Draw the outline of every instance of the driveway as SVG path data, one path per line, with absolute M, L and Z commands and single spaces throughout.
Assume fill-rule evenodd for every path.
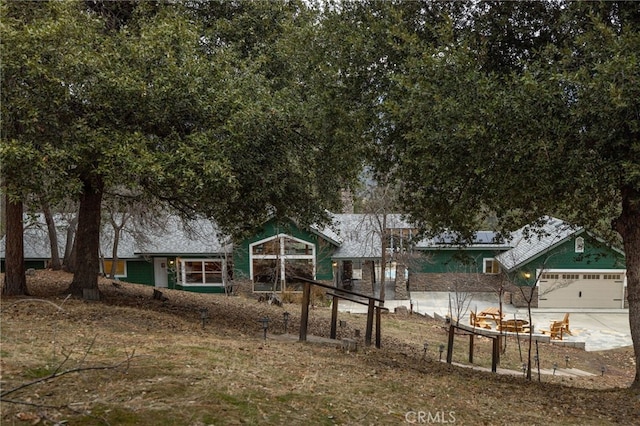
M 584 342 L 586 351 L 595 351 L 611 349 L 632 345 L 628 316 L 628 309 L 563 309 L 532 309 L 532 322 L 535 330 L 548 329 L 551 320 L 562 320 L 565 313 L 570 313 L 570 329 L 573 335 L 565 337 L 565 341 Z M 433 317 L 435 313 L 443 317 L 453 312 L 455 317 L 458 311 L 461 318 L 468 320 L 470 310 L 479 312 L 488 307 L 498 307 L 498 295 L 491 293 L 470 293 L 468 297 L 456 304 L 456 295 L 452 292 L 411 292 L 411 300 L 387 300 L 385 304 L 393 313 L 394 307 L 403 306 L 416 312 Z M 504 304 L 503 309 L 506 318 L 518 318 L 527 319 L 527 309 Z M 344 312 L 361 313 L 366 313 L 367 307 L 343 300 L 339 301 L 339 310 Z M 455 308 L 460 305 L 460 309 Z

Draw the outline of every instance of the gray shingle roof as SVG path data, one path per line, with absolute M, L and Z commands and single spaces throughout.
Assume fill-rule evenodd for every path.
M 147 241 L 139 240 L 136 244 L 134 251 L 136 254 L 151 255 L 190 255 L 213 254 L 222 254 L 231 252 L 231 244 L 227 244 L 219 238 L 220 232 L 216 225 L 209 220 L 203 219 L 184 222 L 176 217 L 170 217 L 167 221 L 164 229 L 158 229 L 147 234 Z
M 535 258 L 554 247 L 562 243 L 574 235 L 584 232 L 583 228 L 577 228 L 559 219 L 551 217 L 546 217 L 546 223 L 540 228 L 533 228 L 527 225 L 512 233 L 511 242 L 514 248 L 496 256 L 496 259 L 508 272 Z
M 165 226 L 133 236 L 133 232 L 123 232 L 119 243 L 118 257 L 122 259 L 151 255 L 219 255 L 231 253 L 232 247 L 219 237 L 219 230 L 213 222 L 204 219 L 185 222 L 176 217 L 169 217 Z M 577 234 L 584 232 L 583 228 L 577 228 L 556 218 L 548 217 L 543 227 L 539 229 L 526 226 L 512 233 L 510 241 L 495 243 L 495 233 L 488 231 L 478 232 L 475 242 L 466 248 L 496 248 L 505 249 L 496 258 L 506 270 L 510 271 L 533 259 Z M 357 214 L 334 214 L 333 225 L 323 229 L 315 228 L 316 232 L 333 242 L 338 246 L 332 257 L 336 259 L 380 259 L 381 251 L 379 226 L 375 215 Z M 36 222 L 24 228 L 24 254 L 26 259 L 50 259 L 51 255 L 48 236 L 44 220 L 41 216 Z M 415 247 L 419 249 L 452 247 L 453 237 L 446 235 L 420 241 Z M 412 229 L 411 225 L 398 214 L 387 215 L 387 227 L 395 229 Z M 64 253 L 67 222 L 59 216 L 56 220 L 58 227 L 58 244 L 61 257 Z M 101 237 L 101 253 L 107 258 L 111 258 L 112 236 L 106 231 Z M 0 257 L 5 258 L 5 236 L 0 241 Z
M 25 216 L 25 225 L 23 233 L 24 249 L 24 255 L 25 259 L 40 259 L 47 260 L 51 258 L 51 249 L 46 224 L 42 215 Z M 65 231 L 67 224 L 61 219 L 56 220 L 58 239 L 58 250 L 61 256 L 63 255 L 66 236 Z M 5 258 L 6 248 L 6 234 L 0 241 L 0 258 Z
M 382 217 L 371 214 L 334 214 L 334 223 L 341 241 L 342 242 L 332 257 L 336 259 L 381 258 L 380 224 L 376 221 Z M 403 220 L 401 214 L 389 214 L 387 217 L 387 229 L 397 229 L 399 228 L 408 229 L 412 228 L 409 223 Z
M 141 233 L 137 231 L 137 238 L 130 229 L 122 232 L 118 245 L 118 255 L 119 259 L 138 258 L 142 255 L 206 255 L 230 253 L 232 248 L 219 239 L 217 229 L 211 221 L 205 220 L 196 220 L 183 223 L 178 217 L 169 217 L 165 226 Z M 39 217 L 38 221 L 24 228 L 24 259 L 51 259 L 51 253 L 48 235 L 43 217 Z M 56 217 L 58 243 L 60 256 L 64 256 L 67 222 L 62 218 Z M 103 231 L 101 235 L 101 254 L 107 258 L 112 258 L 113 232 Z M 5 258 L 5 236 L 0 241 L 0 257 Z

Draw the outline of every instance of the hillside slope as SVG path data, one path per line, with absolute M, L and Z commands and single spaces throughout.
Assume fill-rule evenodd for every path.
M 49 424 L 66 420 L 71 424 L 191 425 L 214 424 L 392 424 L 438 422 L 465 424 L 638 424 L 640 396 L 627 389 L 634 371 L 631 348 L 596 353 L 540 344 L 539 357 L 542 368 L 549 368 L 553 362 L 563 365 L 568 355 L 572 367 L 597 374 L 589 377 L 541 376 L 541 382 L 527 382 L 520 376 L 502 376 L 439 363 L 438 345 L 447 341 L 442 323 L 417 316 L 384 315 L 382 323 L 383 347 L 379 350 L 360 345 L 357 352 L 343 352 L 334 344 L 297 342 L 300 305 L 290 303 L 280 307 L 248 298 L 164 290 L 166 301 L 152 299 L 153 288 L 101 279 L 102 302 L 90 302 L 69 298 L 62 293 L 72 277 L 62 272 L 40 271 L 28 279 L 31 298 L 4 298 L 1 302 L 2 424 L 39 421 Z M 320 300 L 310 315 L 310 334 L 328 337 L 330 309 Z M 340 313 L 339 337 L 353 337 L 357 329 L 364 335 L 364 316 Z M 500 367 L 518 369 L 520 362 L 518 342 L 509 340 Z M 475 364 L 489 366 L 490 342 L 476 338 Z M 454 361 L 466 363 L 467 337 L 457 336 Z M 19 389 L 17 387 L 68 370 L 67 374 Z M 260 318 L 269 317 L 268 339 L 264 340 Z M 290 311 L 289 335 L 284 335 L 283 311 Z M 203 327 L 200 312 L 205 307 L 209 315 Z M 608 366 L 604 375 L 599 374 L 601 365 Z M 425 355 L 424 342 L 430 343 Z

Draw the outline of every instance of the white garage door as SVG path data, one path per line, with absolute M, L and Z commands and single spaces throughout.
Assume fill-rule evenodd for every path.
M 538 296 L 538 307 L 543 308 L 619 308 L 623 307 L 624 287 L 624 272 L 602 272 L 586 271 L 558 272 L 550 271 L 542 274 L 539 281 Z

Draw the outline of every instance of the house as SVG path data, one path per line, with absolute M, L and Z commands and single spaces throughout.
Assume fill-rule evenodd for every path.
M 508 297 L 507 301 L 518 306 L 527 305 L 523 295 L 532 297 L 532 307 L 547 308 L 625 308 L 626 304 L 626 271 L 624 253 L 608 245 L 584 229 L 550 217 L 543 227 L 534 231 L 527 225 L 501 240 L 491 231 L 478 232 L 473 243 L 463 247 L 455 245 L 450 235 L 418 242 L 414 250 L 423 253 L 424 260 L 413 269 L 409 279 L 411 291 L 505 291 Z M 526 293 L 531 288 L 531 294 Z
M 214 224 L 206 220 L 196 220 L 185 222 L 174 216 L 170 216 L 150 230 L 141 231 L 127 228 L 121 233 L 118 244 L 115 279 L 162 288 L 168 288 L 207 293 L 224 293 L 225 283 L 232 275 L 231 258 L 231 245 L 218 237 L 219 232 Z M 24 230 L 24 245 L 25 267 L 39 269 L 46 268 L 51 258 L 49 239 L 43 217 L 39 217 L 34 221 L 30 221 Z M 104 228 L 101 235 L 100 272 L 110 273 L 113 262 L 113 233 Z M 68 224 L 63 217 L 55 217 L 61 257 L 64 252 L 65 241 Z M 5 238 L 0 239 L 0 265 L 4 272 Z
M 412 241 L 416 232 L 415 228 L 398 214 L 388 214 L 384 217 L 370 214 L 335 214 L 332 219 L 341 242 L 332 255 L 332 259 L 335 266 L 335 286 L 354 289 L 364 292 L 371 291 L 374 283 L 379 283 L 382 272 L 381 266 L 383 229 L 385 229 L 385 281 L 395 281 L 396 297 L 401 298 L 406 295 L 406 282 L 408 271 L 398 260 L 411 251 Z
M 416 262 L 411 270 L 410 281 L 410 291 L 493 291 L 500 285 L 503 279 L 500 266 L 495 257 L 511 248 L 509 241 L 504 241 L 497 233 L 490 231 L 480 231 L 475 234 L 474 239 L 470 244 L 462 246 L 456 243 L 455 234 L 445 234 L 419 241 L 414 245 L 414 251 L 420 254 L 421 262 Z
M 525 227 L 513 232 L 511 240 L 512 248 L 496 256 L 497 262 L 513 283 L 535 286 L 534 298 L 539 308 L 625 308 L 626 304 L 626 269 L 624 252 L 610 246 L 583 228 L 574 227 L 556 218 L 550 218 L 540 231 L 528 238 L 529 230 Z
M 333 267 L 331 255 L 341 243 L 339 237 L 330 229 L 321 230 L 315 227 L 307 229 L 299 226 L 294 222 L 278 223 L 272 220 L 266 223 L 260 232 L 236 244 L 233 251 L 234 279 L 235 284 L 256 293 L 301 291 L 303 283 L 295 278 L 299 277 L 332 282 L 333 278 Z
M 533 289 L 533 306 L 555 308 L 623 308 L 626 302 L 626 286 L 624 253 L 608 246 L 586 230 L 573 227 L 558 219 L 550 218 L 540 232 L 529 235 L 527 226 L 502 239 L 492 231 L 478 231 L 473 242 L 463 247 L 455 244 L 454 234 L 444 234 L 431 239 L 416 240 L 416 231 L 401 215 L 391 214 L 384 217 L 361 214 L 334 214 L 331 227 L 301 227 L 293 221 L 282 223 L 268 221 L 258 233 L 233 244 L 221 238 L 215 224 L 207 220 L 184 221 L 170 216 L 159 226 L 145 232 L 129 230 L 122 233 L 118 247 L 116 279 L 158 287 L 208 293 L 222 293 L 230 285 L 251 293 L 297 292 L 302 290 L 302 282 L 295 277 L 311 278 L 332 284 L 339 288 L 349 288 L 370 293 L 381 282 L 382 240 L 385 240 L 385 282 L 395 283 L 395 299 L 409 298 L 411 292 L 444 291 L 489 291 L 504 290 L 514 304 L 523 305 L 518 285 Z M 27 267 L 43 268 L 50 257 L 46 228 L 43 222 L 25 228 L 25 258 Z M 113 243 L 105 231 L 101 239 L 102 270 L 109 272 L 113 261 L 111 254 Z M 4 259 L 4 238 L 0 244 L 0 260 Z

